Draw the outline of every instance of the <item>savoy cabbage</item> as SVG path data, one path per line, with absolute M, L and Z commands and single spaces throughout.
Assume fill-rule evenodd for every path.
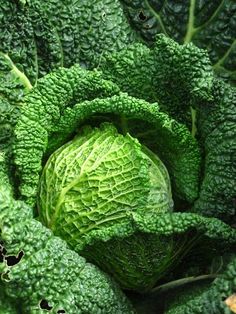
M 190 0 L 186 1 L 68 1 L 8 0 L 0 4 L 0 133 L 0 312 L 8 313 L 130 313 L 233 313 L 235 262 L 235 256 L 231 253 L 236 243 L 235 218 L 236 177 L 235 160 L 236 151 L 235 88 L 218 78 L 216 74 L 233 85 L 235 80 L 235 4 L 233 0 L 211 1 Z M 184 294 L 177 292 L 176 286 L 190 282 L 191 286 Z M 133 302 L 134 308 L 120 288 L 137 292 L 126 292 Z M 222 255 L 226 261 L 223 266 L 209 266 L 222 260 Z M 169 298 L 169 287 L 175 296 Z

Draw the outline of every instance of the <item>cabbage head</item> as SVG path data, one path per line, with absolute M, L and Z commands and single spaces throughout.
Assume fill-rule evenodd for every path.
M 63 238 L 74 248 L 82 246 L 88 235 L 94 235 L 96 231 L 103 232 L 108 238 L 113 229 L 119 229 L 130 221 L 130 215 L 134 212 L 152 212 L 158 215 L 172 211 L 173 205 L 169 175 L 162 161 L 146 147 L 140 144 L 138 140 L 128 134 L 124 135 L 118 133 L 117 129 L 112 124 L 104 123 L 99 128 L 85 127 L 74 139 L 62 146 L 52 154 L 48 160 L 41 177 L 38 203 L 42 219 L 55 233 Z M 141 285 L 145 279 L 145 285 L 152 285 L 157 280 L 156 276 L 160 271 L 157 265 L 166 264 L 170 258 L 173 248 L 173 242 L 164 237 L 158 237 L 151 235 L 144 235 L 140 233 L 102 243 L 88 253 L 88 259 L 100 259 L 99 264 L 103 264 L 111 272 L 115 267 L 118 281 L 122 282 L 123 286 L 130 287 Z M 129 274 L 123 278 L 124 267 L 130 267 Z M 131 256 L 135 257 L 135 264 L 129 262 Z M 151 269 L 150 279 L 144 278 Z M 144 251 L 147 241 L 150 249 Z

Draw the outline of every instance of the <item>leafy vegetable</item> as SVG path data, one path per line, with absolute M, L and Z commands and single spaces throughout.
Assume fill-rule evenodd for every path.
M 140 299 L 133 291 L 128 293 L 139 313 L 162 313 L 167 302 L 166 313 L 234 313 L 235 288 L 234 283 L 234 260 L 222 271 L 221 255 L 230 256 L 236 240 L 236 231 L 218 218 L 234 226 L 236 205 L 235 158 L 235 89 L 214 76 L 218 75 L 235 84 L 235 4 L 233 0 L 211 2 L 194 0 L 183 2 L 169 0 L 163 1 L 99 1 L 68 1 L 8 0 L 0 5 L 0 229 L 0 310 L 16 313 L 134 313 L 133 308 L 114 282 L 114 278 L 123 288 L 145 293 Z M 180 282 L 189 284 L 185 294 L 177 293 Z M 174 303 L 168 296 L 170 286 L 176 292 Z M 206 270 L 218 268 L 208 276 Z M 113 280 L 96 267 L 112 275 Z M 87 263 L 81 255 L 98 266 Z M 40 220 L 51 229 L 41 226 Z
M 41 169 L 41 160 L 43 152 L 51 152 L 65 142 L 73 133 L 78 123 L 83 120 L 83 114 L 80 119 L 80 105 L 72 107 L 77 102 L 94 97 L 104 89 L 103 97 L 119 93 L 119 88 L 109 81 L 99 82 L 104 76 L 113 80 L 117 77 L 116 81 L 122 90 L 126 86 L 121 79 L 125 75 L 129 75 L 122 70 L 127 66 L 126 60 L 133 60 L 133 66 L 129 68 L 129 74 L 132 80 L 137 83 L 132 90 L 131 86 L 127 91 L 133 95 L 137 90 L 136 85 L 140 88 L 144 85 L 144 91 L 155 90 L 147 79 L 145 86 L 142 77 L 147 77 L 147 71 L 137 70 L 135 59 L 140 60 L 139 53 L 143 51 L 148 52 L 149 60 L 153 60 L 152 52 L 143 46 L 138 45 L 115 55 L 117 69 L 108 71 L 108 64 L 113 69 L 110 56 L 102 67 L 104 72 L 86 72 L 78 67 L 67 70 L 60 70 L 46 78 L 47 84 L 39 83 L 39 88 L 25 98 L 26 107 L 22 112 L 28 117 L 20 120 L 16 133 L 17 140 L 16 147 L 16 161 L 22 182 L 21 193 L 26 199 L 31 195 L 33 200 L 37 191 L 36 187 Z M 196 85 L 190 85 L 186 91 L 192 91 L 192 98 L 185 107 L 184 114 L 190 104 L 194 104 L 196 113 L 199 120 L 197 128 L 206 157 L 205 174 L 199 199 L 194 206 L 195 210 L 209 216 L 220 217 L 227 220 L 235 214 L 234 159 L 235 152 L 234 137 L 230 135 L 235 130 L 233 119 L 235 91 L 227 85 L 212 79 L 210 70 L 206 65 L 206 72 L 200 72 L 195 78 Z M 166 148 L 166 142 L 162 136 L 156 141 L 160 128 L 154 128 L 147 124 L 146 118 L 142 119 L 143 113 L 135 117 L 133 111 L 129 117 L 123 120 L 123 127 L 158 154 L 165 163 L 175 187 L 173 193 L 179 197 L 192 201 L 197 197 L 200 160 L 198 149 L 189 135 L 188 143 L 185 147 L 170 143 L 170 148 Z M 170 50 L 174 48 L 173 56 L 183 57 L 183 53 L 179 54 L 176 44 L 172 41 L 166 42 L 166 38 L 160 37 L 158 42 L 161 51 L 164 45 Z M 181 71 L 176 72 L 176 83 L 181 84 L 179 99 L 176 105 L 181 106 L 182 92 L 188 82 L 193 80 L 188 75 L 181 81 L 177 79 L 179 72 L 182 77 L 183 69 L 181 65 Z M 42 137 L 42 144 L 34 143 L 37 134 L 27 132 L 30 125 L 37 125 Z M 221 168 L 227 166 L 224 179 L 225 185 L 219 184 L 212 180 L 212 174 L 216 179 L 216 173 L 221 176 L 220 182 L 222 182 Z M 175 107 L 170 107 L 170 101 L 165 108 L 161 100 L 160 105 L 180 120 Z M 174 96 L 169 86 L 165 84 L 162 89 L 163 99 L 165 95 Z M 84 77 L 84 81 L 91 80 L 91 92 L 83 90 L 86 83 L 82 83 L 80 76 Z M 182 192 L 187 188 L 186 181 L 195 183 L 195 188 L 191 188 L 193 192 Z M 220 135 L 216 137 L 217 145 L 209 135 L 212 129 Z M 139 68 L 144 69 L 150 67 L 152 72 L 154 60 L 145 64 Z M 62 100 L 51 99 L 51 89 L 56 93 Z M 183 157 L 183 153 L 189 145 L 188 162 Z M 231 138 L 231 145 L 225 146 L 223 138 Z M 169 61 L 171 70 L 172 58 L 167 58 L 164 63 L 166 69 Z M 221 156 L 226 154 L 227 163 L 222 164 Z M 166 155 L 172 154 L 171 149 L 173 144 L 176 148 L 171 158 Z M 47 107 L 47 115 L 44 110 L 39 115 L 39 108 Z M 110 112 L 120 114 L 119 109 L 116 113 L 114 104 Z M 169 120 L 172 126 L 179 128 L 176 123 Z M 57 105 L 69 108 L 58 110 Z M 64 80 L 64 93 L 61 92 L 61 87 Z M 79 79 L 81 84 L 72 83 L 72 76 L 75 83 Z M 186 74 L 190 73 L 194 68 L 190 67 Z M 71 94 L 74 89 L 79 89 L 70 96 L 68 90 Z M 156 64 L 160 53 L 156 53 Z M 202 52 L 197 50 L 200 60 Z M 169 72 L 163 70 L 162 76 Z M 125 57 L 130 55 L 133 59 L 129 59 Z M 178 149 L 180 156 L 176 159 Z M 220 170 L 210 170 L 216 167 Z M 214 147 L 208 149 L 209 144 Z M 176 182 L 183 179 L 183 183 Z M 206 92 L 201 94 L 201 89 Z M 35 159 L 30 158 L 35 154 Z M 111 119 L 117 124 L 117 120 Z M 230 126 L 226 128 L 226 122 Z M 57 112 L 57 119 L 54 112 Z M 207 141 L 204 140 L 207 134 Z M 160 57 L 160 62 L 164 60 Z M 60 89 L 60 94 L 56 91 Z M 96 106 L 101 106 L 102 102 Z M 31 148 L 32 153 L 28 153 Z M 213 153 L 217 149 L 217 154 Z M 23 166 L 27 165 L 27 170 Z M 186 169 L 187 164 L 190 168 Z M 53 117 L 54 121 L 50 122 Z M 190 48 L 194 51 L 194 47 Z M 221 123 L 221 127 L 217 121 Z M 181 172 L 180 176 L 177 172 Z
M 124 7 L 124 11 L 129 18 L 131 26 L 141 34 L 144 40 L 148 43 L 152 43 L 155 39 L 155 35 L 159 33 L 163 33 L 167 36 L 172 38 L 181 44 L 192 42 L 197 46 L 201 48 L 207 49 L 214 69 L 217 74 L 226 79 L 232 81 L 235 85 L 236 77 L 236 44 L 235 40 L 236 4 L 234 0 L 219 0 L 213 1 L 209 0 L 205 1 L 195 0 L 182 1 L 168 0 L 146 0 L 144 1 L 120 0 Z
M 120 92 L 116 84 L 103 79 L 103 72 L 81 70 L 78 66 L 70 69 L 61 69 L 44 77 L 33 91 L 25 97 L 25 105 L 15 131 L 16 138 L 14 151 L 21 182 L 21 194 L 27 202 L 34 204 L 43 160 L 53 150 L 60 147 L 49 159 L 41 178 L 39 204 L 39 210 L 45 224 L 67 241 L 72 248 L 106 271 L 112 274 L 124 288 L 140 290 L 150 289 L 160 277 L 176 264 L 202 236 L 215 241 L 225 241 L 229 244 L 235 242 L 234 230 L 217 220 L 204 218 L 195 214 L 185 213 L 170 213 L 171 203 L 168 180 L 160 181 L 160 171 L 163 167 L 155 153 L 159 156 L 169 172 L 175 197 L 193 203 L 198 196 L 198 189 L 200 182 L 200 152 L 197 142 L 185 126 L 172 119 L 165 113 L 161 112 L 157 103 L 149 103 Z M 200 103 L 211 101 L 211 85 L 213 78 L 207 65 L 206 76 L 209 80 L 209 85 L 199 85 L 199 89 L 193 90 L 193 98 Z M 105 120 L 114 123 L 119 131 L 109 124 L 98 129 L 89 127 L 80 135 L 64 146 L 60 146 L 74 135 L 82 123 L 97 124 Z M 135 126 L 141 124 L 156 135 L 146 142 L 152 152 L 145 148 L 145 140 Z M 158 41 L 176 49 L 172 56 L 180 57 L 178 48 L 172 40 L 168 42 L 162 35 Z M 186 76 L 181 74 L 180 84 L 187 85 L 191 67 L 186 67 Z M 201 83 L 201 76 L 196 76 L 195 84 Z M 131 137 L 141 138 L 142 146 Z M 130 132 L 132 137 L 119 134 Z M 172 62 L 170 56 L 165 63 Z M 198 49 L 196 56 L 202 55 Z M 192 238 L 187 240 L 192 231 Z M 161 186 L 163 193 L 159 195 Z M 129 259 L 133 256 L 133 264 Z M 154 193 L 153 189 L 160 190 Z
M 197 234 L 206 233 L 208 237 L 218 239 L 227 239 L 228 243 L 235 240 L 230 228 L 226 228 L 217 221 L 211 220 L 192 214 L 179 214 L 165 215 L 165 211 L 169 209 L 170 198 L 166 184 L 160 189 L 159 177 L 160 165 L 156 168 L 159 163 L 155 156 L 145 149 L 138 147 L 136 142 L 129 137 L 125 138 L 117 134 L 113 127 L 106 125 L 99 130 L 86 129 L 84 133 L 62 147 L 52 155 L 45 167 L 41 180 L 40 198 L 39 207 L 45 223 L 69 243 L 77 251 L 110 273 L 126 288 L 133 289 L 147 289 L 151 287 L 187 249 L 191 244 L 182 234 L 182 240 L 178 237 L 174 239 L 178 234 L 187 233 L 193 228 L 197 229 Z M 109 104 L 115 110 L 115 102 L 121 109 L 121 103 L 116 95 L 112 103 L 112 98 L 109 99 Z M 89 111 L 89 102 L 85 106 L 81 104 L 77 107 Z M 94 114 L 96 101 L 92 101 Z M 100 100 L 97 108 L 101 108 L 102 104 Z M 130 260 L 130 256 L 133 256 L 134 264 Z M 128 98 L 123 102 L 128 105 Z M 150 156 L 153 160 L 150 165 Z M 155 174 L 151 178 L 150 173 Z

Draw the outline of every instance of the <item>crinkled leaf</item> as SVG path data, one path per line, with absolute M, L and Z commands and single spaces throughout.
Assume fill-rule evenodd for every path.
M 197 107 L 198 119 L 198 126 L 200 141 L 203 147 L 205 158 L 203 177 L 203 181 L 200 188 L 200 195 L 194 206 L 195 211 L 204 215 L 218 217 L 231 223 L 235 221 L 236 203 L 236 115 L 236 89 L 221 81 L 215 80 L 212 93 L 213 97 L 213 101 L 209 103 L 199 103 Z
M 163 35 L 158 35 L 154 45 L 151 49 L 141 44 L 134 44 L 120 51 L 105 55 L 99 67 L 102 70 L 104 78 L 114 82 L 120 87 L 122 91 L 127 92 L 132 96 L 144 99 L 150 102 L 158 102 L 162 110 L 178 121 L 184 123 L 191 129 L 191 124 L 195 123 L 191 118 L 191 107 L 197 101 L 211 99 L 211 89 L 213 81 L 213 73 L 207 53 L 192 44 L 180 45 L 173 40 Z M 141 125 L 140 130 L 146 127 Z
M 180 1 L 172 0 L 146 0 L 144 1 L 120 0 L 123 5 L 125 14 L 129 18 L 131 26 L 140 33 L 145 41 L 150 44 L 154 41 L 155 35 L 159 33 L 163 33 L 167 36 L 172 38 L 180 43 L 187 43 L 192 42 L 197 46 L 201 48 L 207 49 L 214 69 L 217 74 L 226 79 L 232 81 L 235 85 L 236 77 L 236 22 L 236 4 L 234 0 L 217 0 L 213 1 L 209 0 L 205 1 L 197 0 Z
M 12 184 L 14 187 L 15 183 L 13 178 L 14 176 L 14 167 L 12 163 L 13 159 L 12 154 L 13 130 L 18 120 L 20 113 L 20 109 L 23 104 L 23 98 L 31 88 L 31 84 L 27 78 L 15 65 L 9 57 L 9 56 L 0 52 L 0 150 L 4 152 L 8 165 L 10 177 L 12 178 Z
M 25 97 L 24 102 L 25 104 L 21 111 L 21 117 L 15 129 L 15 161 L 21 181 L 20 192 L 23 199 L 27 200 L 28 203 L 35 204 L 39 174 L 42 168 L 42 158 L 46 150 L 51 152 L 62 144 L 67 139 L 69 134 L 61 128 L 61 136 L 54 135 L 56 127 L 64 115 L 66 107 L 73 106 L 75 102 L 82 101 L 86 99 L 92 99 L 96 97 L 104 97 L 118 93 L 119 89 L 116 85 L 110 82 L 103 80 L 99 72 L 92 72 L 84 70 L 78 66 L 75 66 L 70 69 L 63 68 L 51 73 L 39 80 L 35 89 Z
M 50 230 L 45 227 L 38 221 L 33 218 L 32 210 L 22 202 L 13 199 L 4 171 L 5 167 L 1 159 L 0 164 L 1 183 L 0 181 L 0 221 L 1 241 L 5 250 L 3 253 L 4 260 L 0 262 L 1 272 L 1 280 L 6 294 L 12 298 L 21 302 L 26 309 L 23 313 L 34 313 L 37 311 L 42 312 L 42 299 L 52 308 L 54 313 L 60 310 L 70 314 L 79 313 L 89 314 L 106 313 L 134 313 L 131 306 L 116 284 L 106 275 L 93 265 L 86 263 L 85 259 L 69 249 L 64 241 L 54 236 Z
M 36 83 L 38 78 L 44 75 L 53 69 L 62 66 L 66 67 L 71 66 L 75 63 L 81 62 L 87 66 L 95 65 L 99 63 L 100 55 L 107 51 L 112 51 L 121 49 L 131 42 L 135 41 L 137 36 L 130 27 L 124 15 L 120 4 L 118 0 L 113 1 L 109 0 L 104 1 L 79 1 L 75 0 L 57 1 L 52 0 L 46 1 L 33 0 L 27 1 L 19 1 L 7 0 L 0 3 L 0 51 L 8 54 L 20 70 L 25 73 L 33 83 Z
M 198 289 L 198 287 L 194 286 L 189 291 L 185 291 L 183 295 L 178 298 L 170 307 L 165 313 L 168 314 L 209 314 L 214 314 L 219 313 L 226 314 L 233 313 L 234 305 L 235 282 L 236 268 L 236 262 L 235 257 L 229 263 L 226 268 L 210 285 L 206 286 L 202 289 Z

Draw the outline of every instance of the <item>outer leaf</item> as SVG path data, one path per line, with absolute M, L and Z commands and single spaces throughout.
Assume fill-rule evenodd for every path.
M 201 283 L 193 287 L 186 289 L 185 293 L 177 292 L 177 296 L 175 296 L 174 301 L 170 302 L 167 307 L 168 308 L 165 312 L 165 314 L 197 314 L 204 313 L 204 304 L 201 303 L 201 295 L 206 291 L 209 289 L 209 285 L 210 284 L 206 283 L 205 284 Z M 194 311 L 193 309 L 194 306 Z
M 109 82 L 102 79 L 100 73 L 96 72 L 89 72 L 82 69 L 78 66 L 75 66 L 70 69 L 60 69 L 56 72 L 52 72 L 47 76 L 38 81 L 37 88 L 31 93 L 26 96 L 24 100 L 25 104 L 22 110 L 20 119 L 15 130 L 16 143 L 15 144 L 15 162 L 17 166 L 21 181 L 20 190 L 21 196 L 31 204 L 35 204 L 35 199 L 39 177 L 42 166 L 42 158 L 47 148 L 51 151 L 61 144 L 61 138 L 52 137 L 57 125 L 62 117 L 67 106 L 72 106 L 76 102 L 97 97 L 103 97 L 117 93 L 119 90 L 117 86 Z M 68 138 L 68 133 L 64 131 L 62 137 L 64 140 Z
M 25 75 L 17 68 L 8 55 L 0 53 L 0 150 L 4 151 L 8 165 L 10 177 L 12 178 L 12 185 L 14 186 L 15 183 L 13 178 L 14 176 L 14 172 L 12 162 L 12 153 L 13 131 L 19 117 L 24 95 L 31 89 L 31 85 L 29 81 Z
M 26 74 L 33 83 L 35 83 L 39 75 L 41 75 L 55 66 L 59 66 L 61 65 L 60 61 L 62 56 L 57 34 L 42 9 L 38 4 L 35 11 L 28 8 L 28 3 L 24 5 L 17 1 L 8 0 L 1 3 L 0 8 L 1 42 L 0 47 L 0 51 L 8 54 L 19 69 Z M 42 59 L 46 61 L 43 65 Z
M 47 19 L 51 24 L 58 36 L 61 45 L 62 57 L 62 65 L 67 67 L 79 62 L 90 67 L 98 64 L 101 56 L 104 52 L 108 51 L 112 52 L 121 49 L 131 42 L 134 42 L 138 37 L 130 27 L 123 13 L 121 5 L 118 0 L 89 1 L 85 0 L 80 1 L 74 0 L 67 0 L 62 2 L 58 1 L 56 2 L 51 0 L 46 2 L 42 2 L 37 0 L 31 0 L 31 6 L 34 11 L 39 7 L 46 13 Z
M 131 45 L 119 52 L 115 52 L 112 54 L 107 54 L 103 59 L 100 65 L 105 79 L 112 80 L 124 91 L 135 97 L 144 99 L 151 102 L 157 101 L 160 105 L 161 109 L 169 114 L 178 121 L 184 123 L 190 127 L 196 122 L 191 120 L 191 111 L 190 107 L 194 105 L 195 102 L 203 99 L 207 100 L 211 99 L 211 89 L 213 81 L 213 73 L 207 53 L 192 44 L 181 45 L 161 34 L 157 36 L 154 46 L 150 49 L 141 44 Z
M 11 58 L 20 70 L 26 73 L 26 74 L 34 84 L 40 76 L 41 77 L 53 69 L 62 66 L 67 67 L 79 62 L 90 66 L 99 62 L 100 56 L 104 51 L 112 51 L 121 49 L 131 42 L 136 41 L 136 35 L 129 26 L 124 15 L 120 4 L 118 0 L 80 1 L 74 0 L 56 1 L 52 0 L 46 1 L 33 0 L 27 1 L 21 1 L 7 0 L 0 3 L 0 52 L 9 53 Z
M 93 265 L 86 263 L 85 259 L 79 256 L 74 252 L 69 250 L 64 242 L 60 239 L 54 236 L 51 231 L 42 226 L 41 223 L 33 219 L 32 210 L 22 202 L 13 200 L 4 170 L 4 165 L 1 158 L 0 165 L 1 180 L 0 187 L 0 220 L 1 240 L 6 251 L 4 254 L 4 263 L 0 263 L 1 271 L 1 277 L 6 293 L 14 299 L 19 299 L 26 308 L 23 313 L 45 312 L 40 309 L 40 304 L 42 300 L 46 300 L 54 313 L 60 310 L 70 314 L 78 313 L 91 314 L 104 313 L 134 313 L 131 306 L 116 284 L 106 275 Z M 16 263 L 10 263 L 11 257 L 17 256 Z
M 204 175 L 203 182 L 201 186 L 199 199 L 195 202 L 194 209 L 195 211 L 208 216 L 220 217 L 222 219 L 231 223 L 236 211 L 236 135 L 236 89 L 228 85 L 221 81 L 216 80 L 214 83 L 213 92 L 214 100 L 210 103 L 198 105 L 197 110 L 199 118 L 198 125 L 199 133 L 201 137 L 200 139 L 204 147 L 205 157 Z
M 195 293 L 196 287 L 194 287 L 187 292 L 179 298 L 179 303 L 175 302 L 166 313 L 171 314 L 223 314 L 227 314 L 234 313 L 232 310 L 229 298 L 234 297 L 235 289 L 236 262 L 235 257 L 228 265 L 225 271 L 208 287 L 201 289 L 197 289 L 197 293 Z
M 191 41 L 200 48 L 204 48 L 208 50 L 213 66 L 217 74 L 235 83 L 236 79 L 235 73 L 236 69 L 236 44 L 235 40 L 236 36 L 236 13 L 236 4 L 234 0 L 219 0 L 213 1 L 209 0 L 205 1 L 197 0 L 180 1 L 172 0 L 146 0 L 144 1 L 120 0 L 124 7 L 124 11 L 128 17 L 133 28 L 140 32 L 145 41 L 149 43 L 153 42 L 156 34 L 163 33 L 181 43 L 188 43 Z
M 0 53 L 0 113 L 1 111 L 0 120 L 0 146 L 2 150 L 4 144 L 6 147 L 8 142 L 12 136 L 12 131 L 15 124 L 18 118 L 19 114 L 20 107 L 22 103 L 24 95 L 31 89 L 30 83 L 23 73 L 19 71 L 12 61 L 9 57 L 10 56 Z

